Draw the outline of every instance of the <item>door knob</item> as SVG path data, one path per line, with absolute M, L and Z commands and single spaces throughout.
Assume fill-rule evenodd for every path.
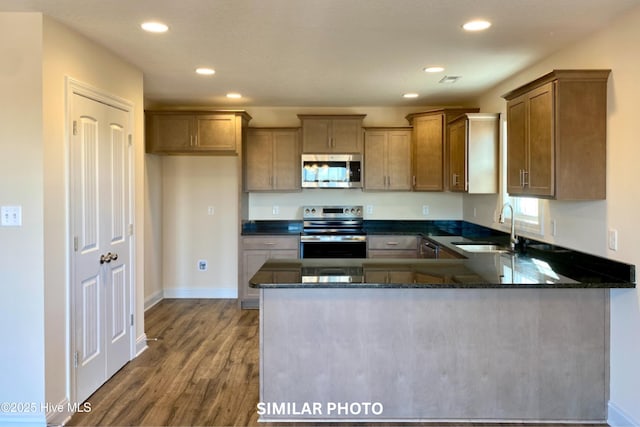
M 109 263 L 111 260 L 110 253 L 106 255 L 101 255 L 100 258 L 100 264 Z
M 114 261 L 118 259 L 118 254 L 116 253 L 112 253 L 114 254 L 109 253 L 108 255 L 110 255 L 110 259 Z

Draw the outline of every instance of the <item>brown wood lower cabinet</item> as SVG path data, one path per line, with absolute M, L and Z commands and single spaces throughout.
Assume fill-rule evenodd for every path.
M 241 240 L 242 242 L 242 280 L 239 285 L 238 294 L 242 308 L 257 308 L 259 300 L 259 289 L 249 287 L 249 281 L 253 276 L 268 259 L 281 259 L 298 258 L 299 254 L 299 236 L 261 235 L 263 236 L 243 236 Z

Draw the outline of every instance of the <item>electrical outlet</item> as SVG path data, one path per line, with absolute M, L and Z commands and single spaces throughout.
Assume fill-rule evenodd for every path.
M 473 209 L 473 217 L 476 218 L 477 216 L 477 209 L 475 206 Z
M 209 206 L 207 210 L 207 214 L 210 215 L 214 215 L 214 213 L 215 211 L 213 206 Z
M 428 216 L 429 214 L 429 206 L 427 205 L 423 205 L 422 208 L 422 212 L 423 216 Z
M 369 215 L 373 214 L 373 205 L 366 205 L 366 213 Z
M 556 236 L 557 234 L 557 227 L 556 220 L 552 219 L 550 222 L 551 228 L 551 234 L 552 236 Z
M 279 206 L 275 205 L 272 208 L 272 214 L 275 215 L 279 215 Z
M 199 260 L 198 263 L 197 267 L 199 271 L 207 271 L 208 267 L 208 263 L 207 260 Z
M 613 229 L 609 229 L 608 236 L 608 245 L 610 250 L 617 251 L 618 249 L 618 234 L 617 230 Z

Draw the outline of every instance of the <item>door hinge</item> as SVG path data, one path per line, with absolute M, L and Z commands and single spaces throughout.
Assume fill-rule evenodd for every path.
M 77 135 L 78 130 L 77 127 L 77 122 L 75 119 L 73 122 L 72 131 L 73 135 Z
M 134 316 L 135 315 L 131 314 L 131 326 L 134 326 Z
M 129 227 L 129 235 L 131 236 L 133 235 L 133 231 L 134 229 L 133 224 L 130 224 Z
M 77 351 L 75 351 L 74 354 L 74 368 L 78 368 L 78 363 L 79 355 Z
M 132 134 L 128 134 L 128 143 L 130 147 L 133 144 L 132 139 Z
M 78 250 L 78 240 L 79 240 L 77 236 L 74 236 L 73 241 L 74 252 L 77 252 Z

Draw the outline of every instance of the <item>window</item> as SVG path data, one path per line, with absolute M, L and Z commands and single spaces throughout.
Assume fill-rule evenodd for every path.
M 543 222 L 541 204 L 540 200 L 535 198 L 517 197 L 513 197 L 506 195 L 505 198 L 505 203 L 509 203 L 513 206 L 516 223 L 516 231 L 524 231 L 541 235 L 543 234 Z M 512 220 L 506 216 L 511 213 L 507 209 L 505 212 L 505 219 L 509 222 Z

